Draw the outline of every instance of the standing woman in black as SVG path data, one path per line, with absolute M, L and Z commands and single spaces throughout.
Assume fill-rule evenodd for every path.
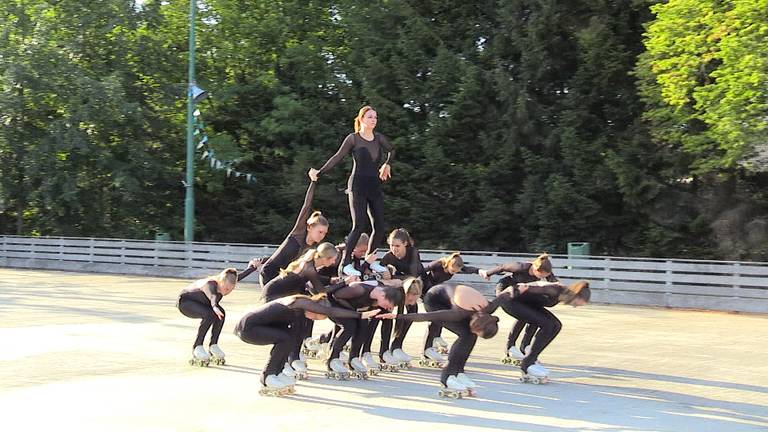
M 313 180 L 309 186 L 301 210 L 291 231 L 278 248 L 265 262 L 259 275 L 262 289 L 273 279 L 279 275 L 281 270 L 287 267 L 290 263 L 299 258 L 305 250 L 321 242 L 327 234 L 329 226 L 328 220 L 318 211 L 310 213 L 316 184 Z
M 313 168 L 307 173 L 313 182 L 334 167 L 347 155 L 351 153 L 353 158 L 353 168 L 349 178 L 347 191 L 352 223 L 352 228 L 346 240 L 345 245 L 356 245 L 359 237 L 364 231 L 364 221 L 367 215 L 370 220 L 372 230 L 367 253 L 372 253 L 375 248 L 382 244 L 385 235 L 384 218 L 384 199 L 381 187 L 381 182 L 388 180 L 391 172 L 390 161 L 394 154 L 394 149 L 385 136 L 374 132 L 377 122 L 377 113 L 371 106 L 364 106 L 359 111 L 354 123 L 354 131 L 345 138 L 337 152 L 318 170 Z M 343 269 L 351 261 L 352 247 L 347 247 L 339 269 Z M 383 164 L 377 168 L 378 162 L 384 158 Z

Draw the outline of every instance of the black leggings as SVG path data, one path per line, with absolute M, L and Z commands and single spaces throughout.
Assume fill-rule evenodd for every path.
M 508 314 L 519 320 L 530 324 L 538 328 L 530 353 L 522 361 L 521 368 L 527 372 L 528 367 L 536 362 L 540 354 L 551 342 L 555 338 L 562 328 L 562 324 L 557 317 L 544 307 L 531 305 L 513 300 L 509 300 L 502 303 L 502 309 Z
M 524 327 L 526 330 L 520 345 L 520 351 L 524 353 L 526 348 L 530 345 L 539 327 L 537 326 L 518 319 L 509 334 L 506 348 L 507 352 L 511 347 L 515 345 L 518 338 Z
M 451 345 L 448 357 L 448 361 L 442 371 L 440 380 L 443 385 L 446 385 L 448 377 L 459 373 L 463 373 L 465 366 L 470 354 L 474 347 L 478 336 L 471 332 L 470 327 L 470 317 L 461 321 L 443 322 L 438 323 L 440 326 L 445 328 L 457 335 L 458 339 Z M 424 298 L 424 303 L 425 309 L 429 312 L 446 309 L 446 305 L 439 302 L 439 296 L 426 294 Z M 428 343 L 431 343 L 428 329 Z
M 363 320 L 355 318 L 329 318 L 335 323 L 340 326 L 341 331 L 335 335 L 331 348 L 331 352 L 327 362 L 329 366 L 331 359 L 338 358 L 345 344 L 351 339 L 352 343 L 349 360 L 358 357 L 362 346 L 364 344 L 368 326 L 367 320 Z
M 379 348 L 379 358 L 382 359 L 384 352 L 389 351 L 393 324 L 392 325 L 392 320 L 388 320 L 372 319 L 367 329 L 364 345 L 362 347 L 362 353 L 371 352 L 371 346 L 375 333 L 380 321 L 381 323 L 381 340 Z
M 408 331 L 412 325 L 412 321 L 395 320 L 395 335 L 391 345 L 390 349 L 394 351 L 396 349 L 402 349 L 403 343 Z M 412 305 L 405 305 L 406 313 L 418 313 L 418 307 L 417 303 Z
M 372 228 L 368 248 L 369 253 L 382 244 L 385 236 L 384 217 L 384 198 L 378 186 L 370 191 L 366 188 L 352 189 L 348 191 L 348 195 L 352 226 L 351 230 L 346 240 L 346 245 L 352 245 L 345 248 L 344 257 L 341 265 L 339 265 L 339 275 L 342 275 L 343 267 L 352 261 L 352 253 L 364 229 L 363 225 L 367 215 Z
M 226 316 L 221 319 L 215 314 L 211 305 L 207 305 L 186 299 L 179 299 L 178 304 L 179 311 L 184 315 L 190 318 L 202 318 L 198 331 L 193 348 L 203 344 L 205 336 L 212 326 L 210 345 L 217 344 L 221 332 L 223 327 Z M 218 306 L 222 313 L 225 314 L 224 308 Z
M 296 328 L 292 333 L 296 336 L 290 353 L 288 358 L 288 362 L 291 363 L 296 360 L 300 360 L 300 354 L 304 339 L 312 335 L 314 321 L 305 317 L 304 314 L 300 314 L 291 326 Z
M 266 364 L 262 371 L 261 383 L 265 384 L 266 375 L 278 375 L 282 370 L 292 349 L 295 338 L 295 334 L 288 325 L 274 325 L 257 325 L 236 330 L 236 335 L 242 340 L 247 343 L 257 345 L 273 345 L 270 355 Z

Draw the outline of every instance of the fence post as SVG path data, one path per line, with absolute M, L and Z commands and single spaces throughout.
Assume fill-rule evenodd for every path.
M 673 272 L 671 268 L 673 261 L 668 260 L 664 262 L 667 266 L 667 270 L 665 272 L 666 277 L 665 284 L 666 289 L 664 295 L 664 303 L 666 307 L 671 307 L 671 288 L 673 284 L 672 276 Z
M 734 279 L 735 279 L 741 276 L 740 271 L 741 264 L 740 263 L 736 263 L 732 266 L 734 267 L 733 273 Z M 737 283 L 733 285 L 733 297 L 737 300 L 740 296 L 740 292 L 741 286 Z

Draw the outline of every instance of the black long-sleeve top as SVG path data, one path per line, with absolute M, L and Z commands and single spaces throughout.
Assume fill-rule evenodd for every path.
M 306 223 L 311 211 L 312 202 L 316 185 L 316 182 L 310 182 L 304 201 L 297 218 L 294 226 L 291 231 L 278 248 L 262 266 L 261 274 L 265 284 L 278 276 L 281 269 L 285 268 L 293 261 L 300 257 L 301 253 L 309 247 L 306 242 L 307 227 Z
M 220 302 L 223 297 L 218 291 L 218 284 L 214 279 L 209 279 L 203 285 L 198 285 L 197 281 L 193 282 L 183 289 L 179 296 L 179 300 L 183 299 L 192 301 L 213 307 L 218 307 Z M 240 281 L 256 270 L 256 267 L 248 267 L 245 271 L 239 272 L 237 280 Z
M 436 285 L 444 283 L 451 279 L 453 275 L 445 270 L 443 264 L 442 260 L 436 260 L 431 262 L 426 266 L 424 268 L 424 275 L 423 279 L 425 291 Z M 459 273 L 464 274 L 478 274 L 479 268 L 465 265 L 462 268 Z
M 370 293 L 375 287 L 366 283 L 356 282 L 346 286 L 329 292 L 333 299 L 342 306 L 353 310 L 362 311 L 373 309 L 377 304 L 376 300 L 370 297 Z
M 318 303 L 306 298 L 297 298 L 287 304 L 283 299 L 271 301 L 260 306 L 256 309 L 245 314 L 238 323 L 235 328 L 235 332 L 254 326 L 261 325 L 268 325 L 281 324 L 287 326 L 294 322 L 297 315 L 307 311 L 331 317 L 346 318 L 360 318 L 361 314 L 355 311 L 346 309 L 328 306 Z
M 352 189 L 360 183 L 367 185 L 374 181 L 378 185 L 378 169 L 377 162 L 382 158 L 382 153 L 386 152 L 387 156 L 384 163 L 389 163 L 394 155 L 394 148 L 385 136 L 379 133 L 374 133 L 374 139 L 369 141 L 364 138 L 358 133 L 351 133 L 345 138 L 337 151 L 319 170 L 319 175 L 324 174 L 335 166 L 347 155 L 352 153 L 353 161 L 353 168 L 350 174 L 348 186 Z
M 397 279 L 405 279 L 408 277 L 419 277 L 424 275 L 424 268 L 420 256 L 419 250 L 415 247 L 411 246 L 406 246 L 406 255 L 402 258 L 398 258 L 390 251 L 385 254 L 380 260 L 380 264 L 386 266 L 392 265 L 397 270 L 393 277 Z
M 268 302 L 278 298 L 296 294 L 319 294 L 331 290 L 335 290 L 347 284 L 342 281 L 336 284 L 330 285 L 326 284 L 322 276 L 319 275 L 314 264 L 314 260 L 310 260 L 302 265 L 298 272 L 288 272 L 283 274 L 267 283 L 264 288 L 263 296 Z
M 515 262 L 511 262 L 488 269 L 486 274 L 489 276 L 501 273 L 506 273 L 506 275 L 500 279 L 496 286 L 497 293 L 509 286 L 513 286 L 519 283 L 528 283 L 540 280 L 530 274 L 531 263 Z M 545 279 L 550 282 L 556 282 L 557 279 L 553 272 Z

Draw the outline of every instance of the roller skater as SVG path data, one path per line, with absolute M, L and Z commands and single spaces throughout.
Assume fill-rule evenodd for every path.
M 261 265 L 261 260 L 255 259 L 249 263 L 249 268 L 239 274 L 236 269 L 232 268 L 225 269 L 216 275 L 194 281 L 181 292 L 177 300 L 177 308 L 184 316 L 201 319 L 196 338 L 193 345 L 193 357 L 189 360 L 190 365 L 203 366 L 208 366 L 213 359 L 214 364 L 224 365 L 224 353 L 217 344 L 225 319 L 225 312 L 219 301 L 234 290 L 237 282 L 251 273 L 258 270 Z M 209 348 L 211 352 L 206 351 L 203 344 L 206 335 L 211 328 L 211 335 Z
M 235 334 L 245 342 L 256 345 L 273 345 L 268 361 L 262 371 L 261 382 L 265 387 L 269 387 L 266 382 L 267 377 L 275 375 L 285 380 L 293 380 L 279 371 L 284 370 L 289 355 L 294 345 L 297 331 L 291 324 L 296 321 L 296 315 L 302 315 L 309 319 L 324 319 L 329 316 L 339 318 L 368 318 L 377 314 L 379 310 L 375 309 L 361 314 L 355 311 L 341 308 L 331 307 L 324 294 L 311 297 L 300 295 L 294 295 L 277 299 L 262 305 L 255 310 L 244 315 L 235 328 Z
M 548 254 L 544 253 L 539 255 L 533 262 L 512 262 L 497 266 L 487 270 L 479 270 L 480 275 L 488 281 L 493 274 L 505 273 L 505 276 L 500 279 L 496 286 L 497 293 L 509 286 L 513 286 L 520 283 L 527 283 L 539 281 L 557 282 L 557 279 L 553 273 L 553 267 Z M 505 358 L 503 362 L 508 364 L 510 363 L 514 364 L 514 358 L 505 359 L 509 357 L 510 349 L 515 345 L 520 334 L 527 324 L 524 320 L 519 319 L 509 334 L 505 351 Z M 535 326 L 528 325 L 525 336 L 519 350 L 521 353 L 531 340 L 536 330 Z
M 464 261 L 459 252 L 455 252 L 447 256 L 431 262 L 424 267 L 424 273 L 422 278 L 424 282 L 424 292 L 421 297 L 433 286 L 447 282 L 456 274 L 480 274 L 480 269 L 476 267 L 465 265 Z M 428 336 L 433 338 L 432 346 L 441 354 L 448 354 L 448 344 L 440 336 L 442 329 L 437 322 L 430 322 Z
M 345 242 L 346 245 L 356 245 L 363 230 L 364 221 L 368 216 L 372 230 L 367 253 L 372 253 L 382 242 L 384 235 L 384 196 L 381 189 L 381 183 L 391 178 L 390 162 L 394 154 L 394 148 L 383 134 L 374 132 L 377 125 L 377 112 L 370 106 L 363 106 L 354 120 L 354 132 L 346 137 L 337 151 L 319 170 L 311 168 L 307 174 L 313 182 L 334 167 L 347 155 L 352 154 L 353 160 L 353 167 L 349 177 L 347 191 L 352 223 L 352 228 Z M 340 270 L 350 263 L 352 247 L 346 249 L 340 265 Z M 386 158 L 377 170 L 377 164 L 386 151 Z
M 519 283 L 513 287 L 507 287 L 503 292 L 509 292 L 511 288 L 514 296 L 505 298 L 500 305 L 505 312 L 521 321 L 526 322 L 538 328 L 535 339 L 528 352 L 520 362 L 523 382 L 544 383 L 548 381 L 548 370 L 537 363 L 538 357 L 559 333 L 563 324 L 547 308 L 552 307 L 561 302 L 575 307 L 587 304 L 591 293 L 588 282 L 580 281 L 567 286 L 557 283 L 541 281 L 531 283 Z
M 455 285 L 441 284 L 433 287 L 424 297 L 424 306 L 430 312 L 407 314 L 388 314 L 378 315 L 382 319 L 389 319 L 394 318 L 412 321 L 439 321 L 442 326 L 455 333 L 458 338 L 449 351 L 448 361 L 442 371 L 440 380 L 444 390 L 453 388 L 467 392 L 467 385 L 471 380 L 467 381 L 465 376 L 458 378 L 458 374 L 464 374 L 464 367 L 478 337 L 489 338 L 495 335 L 498 330 L 498 318 L 491 315 L 501 303 L 512 296 L 513 292 L 511 288 L 500 293 L 492 302 L 488 302 L 480 292 L 466 285 Z M 427 337 L 425 343 L 425 350 L 431 346 L 432 339 Z M 458 382 L 449 384 L 449 378 L 454 378 Z M 463 383 L 461 378 L 465 378 Z

